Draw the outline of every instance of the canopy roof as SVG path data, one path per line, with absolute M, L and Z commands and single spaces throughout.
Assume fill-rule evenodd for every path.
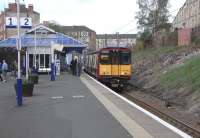
M 74 50 L 87 48 L 85 47 L 87 46 L 75 39 L 66 35 L 56 32 L 49 28 L 44 26 L 45 25 L 39 25 L 21 36 L 21 46 L 24 47 L 32 47 L 36 45 L 37 46 L 50 46 L 53 44 L 58 44 L 63 45 L 64 48 L 73 48 L 71 49 L 72 51 L 74 47 Z M 12 37 L 2 41 L 0 41 L 0 48 L 5 47 L 3 48 L 10 47 L 16 48 L 17 36 L 13 36 L 15 37 Z

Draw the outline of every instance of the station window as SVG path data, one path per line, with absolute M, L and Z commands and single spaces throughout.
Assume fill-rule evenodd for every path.
M 29 57 L 29 67 L 32 68 L 33 66 L 33 54 L 30 54 Z
M 40 68 L 44 68 L 44 54 L 40 54 Z
M 48 68 L 50 67 L 50 55 L 49 54 L 45 54 L 45 67 Z

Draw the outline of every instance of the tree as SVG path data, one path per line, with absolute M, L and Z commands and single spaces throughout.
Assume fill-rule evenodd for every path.
M 138 27 L 140 30 L 145 32 L 148 31 L 152 32 L 160 30 L 160 29 L 165 27 L 165 23 L 166 25 L 168 23 L 168 19 L 169 15 L 168 6 L 169 0 L 138 0 L 137 3 L 139 7 L 139 11 L 137 13 L 136 18 L 138 21 Z
M 56 31 L 56 32 L 63 33 L 64 33 L 64 31 L 61 25 L 60 25 L 56 23 L 48 23 L 48 27 Z
M 138 27 L 139 29 L 143 31 L 147 29 L 148 29 L 148 23 L 149 9 L 149 1 L 147 0 L 138 0 L 137 3 L 139 7 L 139 11 L 137 12 L 136 19 L 138 20 L 137 22 L 139 26 Z
M 164 28 L 168 27 L 168 23 L 169 13 L 168 8 L 169 0 L 158 0 L 154 0 L 154 2 L 156 1 L 157 3 L 156 2 L 155 15 L 156 15 L 154 19 L 156 23 L 155 24 L 155 31 L 157 31 L 163 28 Z

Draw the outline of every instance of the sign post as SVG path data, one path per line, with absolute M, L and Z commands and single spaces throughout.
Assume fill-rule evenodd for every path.
M 20 9 L 19 0 L 16 0 L 17 4 L 17 23 L 18 37 L 17 42 L 18 58 L 18 68 L 17 83 L 17 102 L 18 106 L 22 106 L 22 81 L 21 77 L 20 64 L 20 57 L 21 45 L 20 30 Z

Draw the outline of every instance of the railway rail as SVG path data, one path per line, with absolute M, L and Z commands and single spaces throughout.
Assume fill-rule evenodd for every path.
M 178 128 L 191 136 L 195 138 L 200 138 L 200 131 L 195 128 L 194 128 L 188 124 L 185 123 L 185 122 L 178 120 L 180 119 L 175 118 L 172 116 L 163 112 L 152 106 L 140 100 L 139 100 L 128 93 L 122 92 L 124 93 L 121 93 L 122 96 L 128 99 L 138 105 L 152 113 L 162 119 Z M 138 89 L 137 87 L 136 89 Z

